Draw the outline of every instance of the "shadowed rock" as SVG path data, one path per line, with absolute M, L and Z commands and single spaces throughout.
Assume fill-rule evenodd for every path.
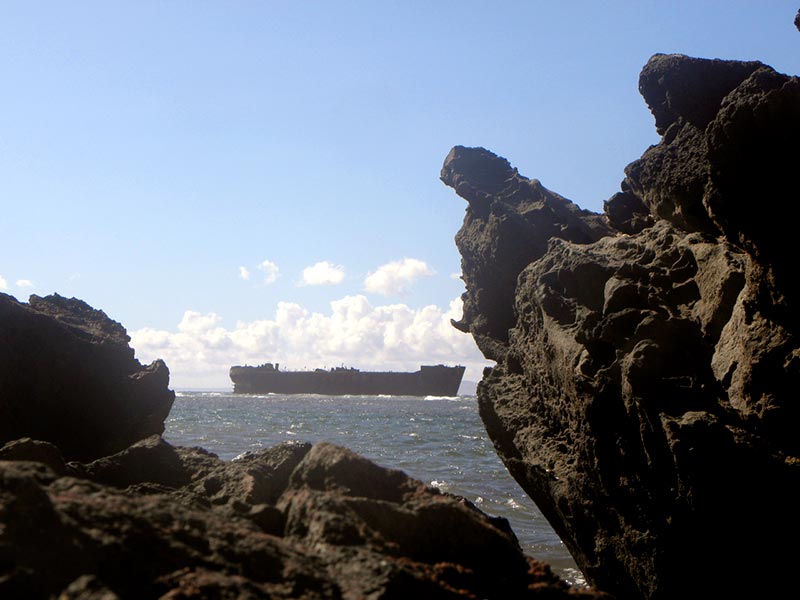
M 84 464 L 71 463 L 69 476 L 60 476 L 44 464 L 29 460 L 36 452 L 30 442 L 7 445 L 0 453 L 7 458 L 26 446 L 32 451 L 20 461 L 0 461 L 0 598 L 307 598 L 312 599 L 409 598 L 599 598 L 603 595 L 568 587 L 544 565 L 524 556 L 505 520 L 486 516 L 465 500 L 432 489 L 398 471 L 383 468 L 343 448 L 327 444 L 282 444 L 226 463 L 202 449 L 176 448 L 154 435 L 115 455 Z
M 12 441 L 0 447 L 0 461 L 27 461 L 43 463 L 55 472 L 60 475 L 66 474 L 69 470 L 59 449 L 51 443 L 29 438 L 23 438 L 21 439 Z
M 441 172 L 441 181 L 457 190 L 470 204 L 464 223 L 456 238 L 456 243 L 462 255 L 462 270 L 467 289 L 463 296 L 463 318 L 454 326 L 465 332 L 470 332 L 486 357 L 501 361 L 505 353 L 508 331 L 514 324 L 513 298 L 517 276 L 527 264 L 545 254 L 549 238 L 555 237 L 588 244 L 611 231 L 601 217 L 582 210 L 562 197 L 548 190 L 537 180 L 530 180 L 519 175 L 506 160 L 482 148 L 467 148 L 458 145 L 450 151 Z
M 0 433 L 0 488 L 0 598 L 108 600 L 119 598 L 154 599 L 259 598 L 290 599 L 495 598 L 600 598 L 604 595 L 569 587 L 544 565 L 524 556 L 506 520 L 487 516 L 465 500 L 428 487 L 401 472 L 381 467 L 347 450 L 327 444 L 288 443 L 242 455 L 228 462 L 201 448 L 174 447 L 159 436 L 174 396 L 167 388 L 167 367 L 160 361 L 144 368 L 136 361 L 123 327 L 77 299 L 33 297 L 27 306 L 6 295 L 0 298 Z
M 143 367 L 134 357 L 134 351 L 128 345 L 130 339 L 122 326 L 80 300 L 53 295 L 43 298 L 32 295 L 28 304 L 21 303 L 10 296 L 0 293 L 0 444 L 23 436 L 54 443 L 67 459 L 88 460 L 116 452 L 147 436 L 163 433 L 164 423 L 174 400 L 174 393 L 168 389 L 169 371 L 162 360 Z
M 498 227 L 484 207 L 509 204 L 511 185 L 500 186 L 488 174 L 499 173 L 497 157 L 482 149 L 471 150 L 474 159 L 453 177 L 453 155 L 468 152 L 458 147 L 446 158 L 443 180 L 471 203 L 457 239 L 466 283 L 464 323 L 486 356 L 499 362 L 478 387 L 480 414 L 503 461 L 553 525 L 590 581 L 621 598 L 658 598 L 786 595 L 794 557 L 778 549 L 777 537 L 793 539 L 800 533 L 793 491 L 800 488 L 800 406 L 795 398 L 800 379 L 798 300 L 793 280 L 795 250 L 792 230 L 798 219 L 794 173 L 800 161 L 800 82 L 759 63 L 695 59 L 679 55 L 655 55 L 641 73 L 640 88 L 663 139 L 627 168 L 621 191 L 605 204 L 607 228 L 596 226 L 601 216 L 585 213 L 557 195 L 547 195 L 553 209 L 513 220 L 515 227 Z M 552 214 L 571 214 L 596 236 L 576 239 L 553 226 Z M 504 171 L 505 181 L 527 181 L 509 167 Z M 517 260 L 497 260 L 496 247 Z

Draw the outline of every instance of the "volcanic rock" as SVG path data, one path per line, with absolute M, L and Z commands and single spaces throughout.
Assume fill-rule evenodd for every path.
M 457 235 L 456 242 L 463 257 L 462 264 L 470 266 L 462 269 L 467 288 L 461 321 L 452 323 L 460 330 L 470 332 L 486 358 L 501 361 L 506 351 L 508 331 L 515 322 L 513 300 L 517 276 L 527 264 L 539 258 L 546 252 L 549 238 L 557 237 L 582 243 L 594 241 L 612 232 L 600 216 L 579 209 L 575 204 L 548 190 L 538 181 L 523 177 L 505 160 L 484 149 L 456 146 L 448 155 L 441 173 L 442 181 L 456 190 L 469 204 L 464 225 Z
M 134 351 L 129 345 L 130 339 L 122 326 L 82 301 L 53 295 L 42 298 L 34 295 L 26 305 L 8 295 L 0 293 L 0 443 L 26 437 L 55 444 L 67 460 L 91 460 L 117 452 L 150 435 L 163 433 L 165 420 L 174 401 L 174 393 L 168 389 L 169 371 L 162 360 L 143 367 L 134 357 Z
M 505 519 L 487 517 L 468 502 L 417 482 L 399 471 L 382 468 L 345 449 L 328 444 L 285 443 L 226 463 L 203 449 L 173 447 L 156 435 L 118 453 L 86 464 L 70 463 L 68 474 L 59 475 L 44 463 L 26 459 L 20 447 L 36 452 L 32 443 L 7 444 L 0 456 L 20 456 L 23 460 L 0 460 L 0 598 L 275 598 L 341 599 L 442 598 L 602 598 L 602 594 L 571 588 L 551 573 L 546 566 L 524 556 Z
M 782 597 L 789 591 L 796 554 L 779 548 L 778 539 L 794 540 L 800 532 L 796 503 L 800 480 L 800 408 L 796 391 L 800 385 L 800 303 L 794 283 L 796 249 L 793 236 L 800 210 L 794 199 L 796 165 L 800 163 L 800 82 L 759 63 L 696 59 L 680 55 L 655 55 L 643 69 L 639 88 L 654 115 L 661 142 L 628 167 L 620 191 L 605 204 L 605 215 L 591 214 L 517 174 L 506 161 L 483 149 L 454 148 L 445 161 L 441 178 L 470 204 L 457 240 L 466 284 L 464 318 L 455 326 L 471 333 L 485 356 L 498 362 L 477 387 L 481 417 L 504 463 L 552 524 L 592 584 L 621 598 L 738 597 Z M 549 210 L 530 210 L 534 194 Z
M 395 470 L 385 469 L 345 449 L 327 444 L 286 443 L 224 461 L 205 449 L 174 447 L 159 436 L 175 395 L 167 389 L 168 371 L 161 360 L 143 368 L 135 359 L 124 327 L 81 301 L 58 296 L 32 297 L 28 306 L 2 294 L 0 304 L 0 598 L 83 600 L 225 598 L 323 599 L 462 598 L 600 598 L 606 595 L 570 587 L 543 564 L 525 556 L 505 519 L 488 517 L 467 501 L 424 485 Z

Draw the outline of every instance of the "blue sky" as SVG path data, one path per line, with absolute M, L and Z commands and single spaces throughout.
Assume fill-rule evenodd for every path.
M 482 361 L 467 337 L 447 329 L 464 284 L 451 276 L 461 268 L 453 241 L 466 205 L 437 179 L 442 162 L 452 145 L 480 145 L 509 158 L 522 173 L 593 211 L 617 190 L 626 165 L 657 140 L 651 116 L 636 90 L 639 70 L 654 52 L 679 52 L 695 56 L 760 60 L 790 75 L 800 71 L 800 36 L 791 23 L 799 5 L 790 1 L 462 2 L 189 2 L 0 2 L 0 202 L 0 290 L 25 301 L 30 293 L 76 295 L 127 326 L 142 361 L 164 356 L 177 387 L 226 386 L 229 364 L 278 360 L 297 368 L 345 363 L 357 366 L 401 368 L 431 361 L 470 364 L 468 377 L 477 378 Z

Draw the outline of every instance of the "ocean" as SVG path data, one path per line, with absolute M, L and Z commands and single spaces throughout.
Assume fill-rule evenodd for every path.
M 400 469 L 409 475 L 441 490 L 468 498 L 486 513 L 508 519 L 526 554 L 549 563 L 555 572 L 570 583 L 585 586 L 585 580 L 563 544 L 534 504 L 509 474 L 496 454 L 479 418 L 476 397 L 432 398 L 344 396 L 235 395 L 227 392 L 179 391 L 167 422 L 164 438 L 175 445 L 200 446 L 229 460 L 246 451 L 269 447 L 287 440 L 315 442 L 326 441 L 347 447 L 383 466 Z

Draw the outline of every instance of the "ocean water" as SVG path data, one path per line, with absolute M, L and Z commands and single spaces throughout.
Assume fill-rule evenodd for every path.
M 230 392 L 179 392 L 166 425 L 165 439 L 176 445 L 204 447 L 225 459 L 231 459 L 245 451 L 268 447 L 287 440 L 326 441 L 347 447 L 383 466 L 401 469 L 409 475 L 444 491 L 466 497 L 487 513 L 508 518 L 526 554 L 549 563 L 555 572 L 571 583 L 584 586 L 585 581 L 565 547 L 532 501 L 511 477 L 496 454 L 479 418 L 476 399 L 472 397 L 437 398 L 338 396 L 235 395 Z

